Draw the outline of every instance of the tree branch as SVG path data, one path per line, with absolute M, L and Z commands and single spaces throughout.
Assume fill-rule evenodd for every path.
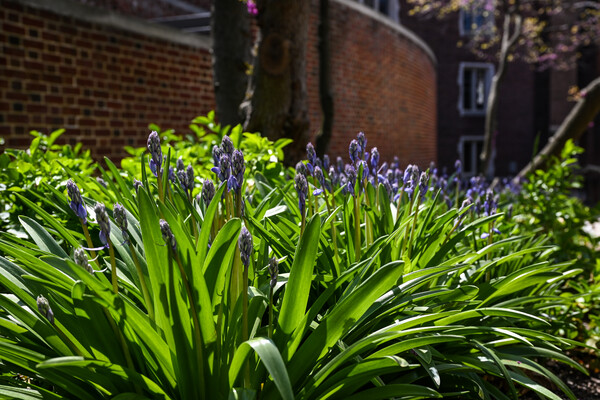
M 600 112 L 600 77 L 598 77 L 582 90 L 582 96 L 565 119 L 555 134 L 551 137 L 546 145 L 530 163 L 518 173 L 515 179 L 523 178 L 543 166 L 549 157 L 559 154 L 566 142 L 570 139 L 576 140 L 580 138 L 589 125 Z

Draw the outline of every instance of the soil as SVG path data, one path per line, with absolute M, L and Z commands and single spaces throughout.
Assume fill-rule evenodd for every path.
M 577 400 L 600 400 L 600 360 L 597 354 L 580 351 L 573 351 L 566 353 L 569 357 L 578 362 L 590 372 L 588 376 L 564 364 L 553 361 L 549 361 L 546 365 L 548 369 L 559 377 L 571 390 Z M 543 384 L 563 399 L 569 399 L 561 390 L 548 381 Z M 523 392 L 519 399 L 528 400 L 539 400 L 537 394 L 529 390 Z

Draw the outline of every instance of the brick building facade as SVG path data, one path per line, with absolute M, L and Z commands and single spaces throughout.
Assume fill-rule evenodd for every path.
M 72 143 L 83 142 L 97 156 L 109 155 L 115 159 L 123 156 L 123 145 L 143 146 L 148 133 L 147 124 L 152 123 L 184 133 L 188 132 L 187 126 L 192 119 L 214 108 L 209 37 L 185 33 L 129 16 L 69 0 L 1 0 L 0 16 L 2 53 L 0 57 L 0 137 L 4 138 L 6 147 L 24 146 L 30 141 L 28 130 L 47 132 L 64 127 L 67 131 L 63 139 Z M 334 130 L 329 154 L 347 156 L 348 139 L 361 130 L 367 133 L 370 146 L 378 146 L 384 160 L 398 154 L 404 162 L 415 162 L 424 166 L 436 158 L 436 61 L 430 49 L 412 33 L 369 8 L 347 0 L 334 0 L 332 4 L 331 36 L 333 83 L 335 107 Z M 315 135 L 320 125 L 320 111 L 318 99 L 317 28 L 317 2 L 313 0 L 309 31 L 307 77 L 311 134 Z
M 412 30 L 432 48 L 438 60 L 438 159 L 441 166 L 452 168 L 456 159 L 461 159 L 467 170 L 473 173 L 481 172 L 477 165 L 483 139 L 487 91 L 497 64 L 479 59 L 465 46 L 459 47 L 458 42 L 466 43 L 470 39 L 465 24 L 475 21 L 462 12 L 451 14 L 440 20 L 433 18 L 427 19 L 409 14 L 411 6 L 404 0 L 400 6 L 400 23 Z M 566 71 L 540 70 L 534 65 L 518 62 L 509 63 L 504 81 L 500 89 L 498 112 L 498 132 L 495 138 L 497 148 L 495 160 L 495 174 L 502 176 L 515 174 L 529 162 L 534 152 L 534 145 L 539 135 L 539 150 L 564 119 L 575 103 L 568 101 L 569 89 L 576 86 L 582 88 L 600 74 L 600 60 L 597 49 L 589 49 L 591 53 L 581 58 L 579 67 Z M 587 150 L 583 157 L 583 164 L 600 164 L 600 133 L 598 123 L 579 142 Z M 474 83 L 479 79 L 484 85 L 480 92 Z M 478 93 L 483 94 L 481 103 L 477 103 Z

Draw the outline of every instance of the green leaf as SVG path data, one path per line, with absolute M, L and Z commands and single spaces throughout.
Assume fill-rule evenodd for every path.
M 300 239 L 300 243 L 296 250 L 284 296 L 278 321 L 279 326 L 283 335 L 288 336 L 295 330 L 305 314 L 309 295 L 318 247 L 321 228 L 320 218 L 317 214 L 309 221 L 303 234 Z
M 443 397 L 440 393 L 432 389 L 418 385 L 408 384 L 392 384 L 388 385 L 367 389 L 359 393 L 345 398 L 347 400 L 368 400 L 387 399 L 397 397 L 404 399 L 417 398 L 439 398 Z
M 327 353 L 334 344 L 344 336 L 360 318 L 365 311 L 370 307 L 377 298 L 394 286 L 403 271 L 403 262 L 392 262 L 380 268 L 363 283 L 343 300 L 335 305 L 328 315 L 326 315 L 315 330 L 306 340 L 295 354 L 290 363 L 291 377 L 292 382 L 296 383 L 317 360 Z
M 257 354 L 271 376 L 283 400 L 293 400 L 294 397 L 286 367 L 279 351 L 273 342 L 267 338 L 255 338 L 242 343 L 238 348 L 231 362 L 229 373 L 230 388 L 233 385 L 240 373 L 246 360 L 250 354 L 250 350 L 254 350 Z
M 61 258 L 69 257 L 60 246 L 44 228 L 31 218 L 20 215 L 19 219 L 24 228 L 41 250 L 55 255 Z

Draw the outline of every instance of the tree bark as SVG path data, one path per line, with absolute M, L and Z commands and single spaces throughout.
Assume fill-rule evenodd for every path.
M 570 139 L 576 140 L 580 138 L 589 125 L 600 112 L 600 77 L 594 80 L 585 88 L 581 91 L 582 96 L 562 123 L 558 130 L 549 140 L 547 144 L 529 164 L 521 170 L 515 179 L 523 178 L 538 169 L 543 167 L 548 158 L 554 155 L 559 155 L 566 142 Z
M 493 78 L 488 96 L 486 108 L 484 134 L 484 144 L 480 157 L 484 174 L 488 178 L 492 178 L 493 172 L 493 154 L 496 146 L 495 141 L 495 137 L 497 129 L 497 117 L 499 96 L 499 88 L 504 79 L 508 62 L 508 57 L 521 34 L 522 28 L 522 16 L 516 13 L 508 13 L 504 15 L 503 34 L 501 44 L 498 68 Z M 515 21 L 512 34 L 510 33 L 511 21 Z
M 258 10 L 258 25 L 260 29 L 260 41 L 252 79 L 250 99 L 244 103 L 246 114 L 245 130 L 250 131 L 258 131 L 272 140 L 284 137 L 294 139 L 293 143 L 285 148 L 286 156 L 285 162 L 290 165 L 305 156 L 305 146 L 308 140 L 308 131 L 309 125 L 307 107 L 306 68 L 306 49 L 310 1 L 302 0 L 259 0 L 257 4 Z
M 316 151 L 318 156 L 321 157 L 328 151 L 329 144 L 332 134 L 334 111 L 333 95 L 331 85 L 330 37 L 330 28 L 329 13 L 330 7 L 329 0 L 320 0 L 319 9 L 319 25 L 318 32 L 319 44 L 318 48 L 319 54 L 319 92 L 322 115 L 322 123 L 321 130 L 316 140 Z
M 248 83 L 248 70 L 251 62 L 250 51 L 251 42 L 250 21 L 246 5 L 238 0 L 219 0 L 213 2 L 211 20 L 211 27 L 213 42 L 212 57 L 217 120 L 224 125 L 236 125 L 243 122 L 243 117 L 240 111 L 240 105 L 244 100 Z

